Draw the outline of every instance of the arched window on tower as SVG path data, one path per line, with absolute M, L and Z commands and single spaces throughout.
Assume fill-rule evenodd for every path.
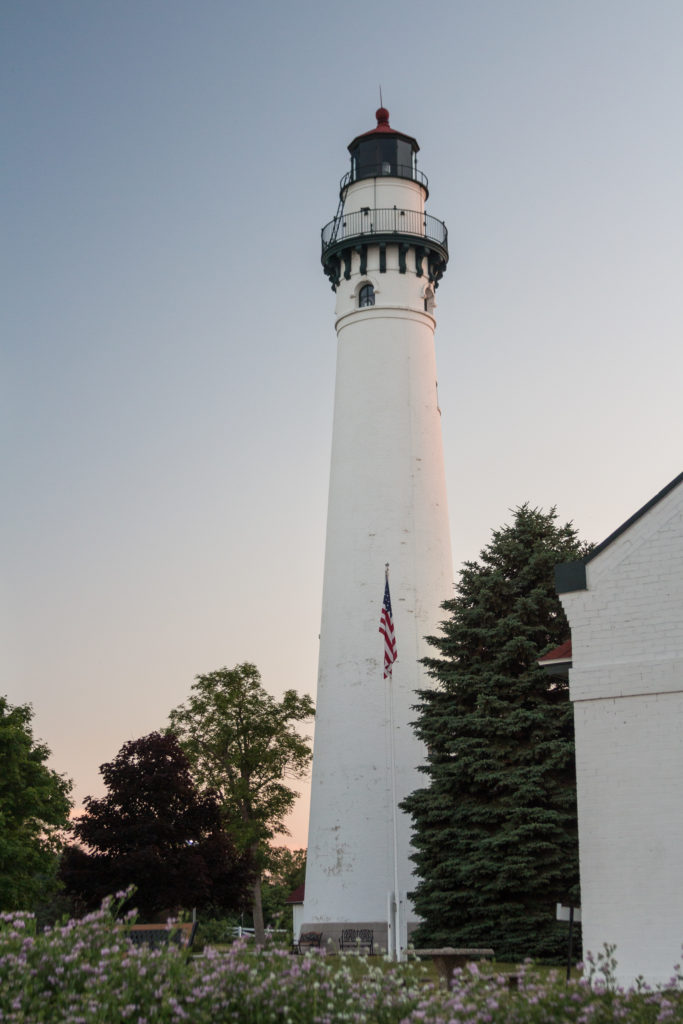
M 363 307 L 374 306 L 375 302 L 375 296 L 373 284 L 365 284 L 359 289 L 358 298 L 359 307 Z

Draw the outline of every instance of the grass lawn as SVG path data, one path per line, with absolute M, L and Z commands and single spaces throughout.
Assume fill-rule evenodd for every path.
M 332 953 L 312 954 L 323 955 L 331 970 L 347 969 L 353 978 L 361 978 L 371 971 L 379 970 L 386 974 L 395 972 L 404 973 L 412 979 L 417 973 L 423 982 L 438 984 L 440 980 L 439 974 L 431 958 L 418 959 L 412 956 L 405 964 L 397 965 L 380 954 L 369 957 L 352 953 L 338 954 L 336 950 Z M 491 976 L 517 974 L 521 969 L 523 964 L 509 962 L 479 960 L 476 966 L 483 976 Z M 566 963 L 553 965 L 531 963 L 534 972 L 540 979 L 547 980 L 555 973 L 560 972 L 564 979 L 566 972 Z M 212 948 L 227 955 L 232 951 L 232 944 L 213 944 Z M 572 980 L 579 980 L 583 973 L 574 966 L 571 973 Z M 260 955 L 255 952 L 244 954 L 256 957 Z M 528 962 L 525 967 L 530 968 Z

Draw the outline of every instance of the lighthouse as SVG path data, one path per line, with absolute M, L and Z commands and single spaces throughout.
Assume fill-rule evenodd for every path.
M 302 931 L 323 932 L 323 942 L 336 943 L 345 929 L 371 930 L 375 949 L 385 948 L 400 960 L 415 918 L 407 895 L 414 886 L 409 817 L 398 808 L 402 799 L 425 782 L 418 770 L 426 755 L 410 724 L 415 718 L 416 690 L 430 686 L 421 659 L 429 652 L 425 637 L 438 632 L 442 602 L 452 594 L 453 579 L 435 355 L 435 291 L 449 261 L 445 224 L 425 212 L 429 181 L 417 165 L 418 141 L 390 126 L 387 109 L 376 111 L 377 126 L 349 143 L 350 169 L 341 180 L 337 215 L 322 230 L 322 265 L 336 297 L 337 364 L 321 623 L 317 703 L 307 864 Z M 387 582 L 397 658 L 385 666 L 385 639 L 380 629 Z

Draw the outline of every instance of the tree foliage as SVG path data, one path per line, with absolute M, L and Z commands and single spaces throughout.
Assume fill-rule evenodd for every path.
M 125 743 L 114 759 L 99 768 L 109 793 L 101 799 L 86 797 L 84 814 L 73 824 L 73 833 L 87 849 L 72 845 L 64 854 L 61 874 L 68 891 L 82 900 L 87 908 L 96 907 L 105 896 L 135 885 L 134 903 L 144 916 L 209 905 L 237 910 L 247 903 L 252 877 L 247 858 L 239 854 L 223 828 L 219 806 L 212 792 L 200 793 L 192 778 L 188 760 L 174 735 L 156 733 Z
M 410 794 L 402 806 L 414 817 L 414 859 L 420 880 L 412 897 L 423 921 L 415 942 L 439 946 L 494 946 L 498 958 L 561 956 L 567 935 L 555 922 L 555 902 L 578 903 L 578 852 L 572 710 L 566 682 L 551 678 L 536 664 L 539 656 L 566 640 L 570 631 L 554 587 L 554 564 L 578 558 L 586 552 L 571 524 L 558 525 L 555 509 L 545 513 L 526 504 L 515 510 L 512 524 L 496 531 L 476 562 L 464 563 L 456 597 L 442 605 L 449 617 L 442 623 L 442 635 L 428 639 L 439 655 L 423 661 L 437 687 L 420 692 L 416 731 L 427 747 L 427 787 Z
M 171 728 L 179 737 L 200 783 L 218 794 L 224 814 L 242 850 L 249 851 L 261 870 L 266 866 L 267 843 L 276 835 L 287 833 L 284 821 L 298 794 L 288 783 L 304 778 L 308 770 L 311 757 L 310 739 L 298 732 L 296 726 L 315 715 L 311 698 L 288 689 L 279 702 L 264 689 L 258 669 L 251 663 L 242 663 L 232 669 L 224 668 L 196 678 L 189 701 L 170 713 Z M 257 938 L 264 936 L 260 885 L 257 879 L 254 890 L 254 921 Z
M 285 846 L 270 847 L 267 864 L 263 879 L 263 908 L 264 920 L 273 927 L 288 928 L 291 932 L 293 915 L 291 906 L 286 902 L 291 893 L 305 882 L 306 849 L 292 850 Z
M 71 782 L 46 766 L 50 751 L 47 746 L 34 740 L 31 725 L 33 714 L 30 704 L 11 706 L 5 697 L 0 697 L 0 910 L 31 909 L 54 887 L 57 859 L 61 844 L 60 833 L 67 825 L 71 802 L 70 798 Z

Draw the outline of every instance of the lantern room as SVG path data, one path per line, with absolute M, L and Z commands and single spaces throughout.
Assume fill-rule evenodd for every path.
M 342 182 L 342 187 L 364 178 L 387 176 L 404 178 L 419 182 L 427 189 L 427 177 L 417 170 L 416 155 L 419 149 L 417 141 L 413 138 L 391 128 L 389 124 L 389 111 L 381 106 L 376 112 L 377 124 L 376 128 L 355 138 L 348 147 L 351 157 L 351 170 Z

